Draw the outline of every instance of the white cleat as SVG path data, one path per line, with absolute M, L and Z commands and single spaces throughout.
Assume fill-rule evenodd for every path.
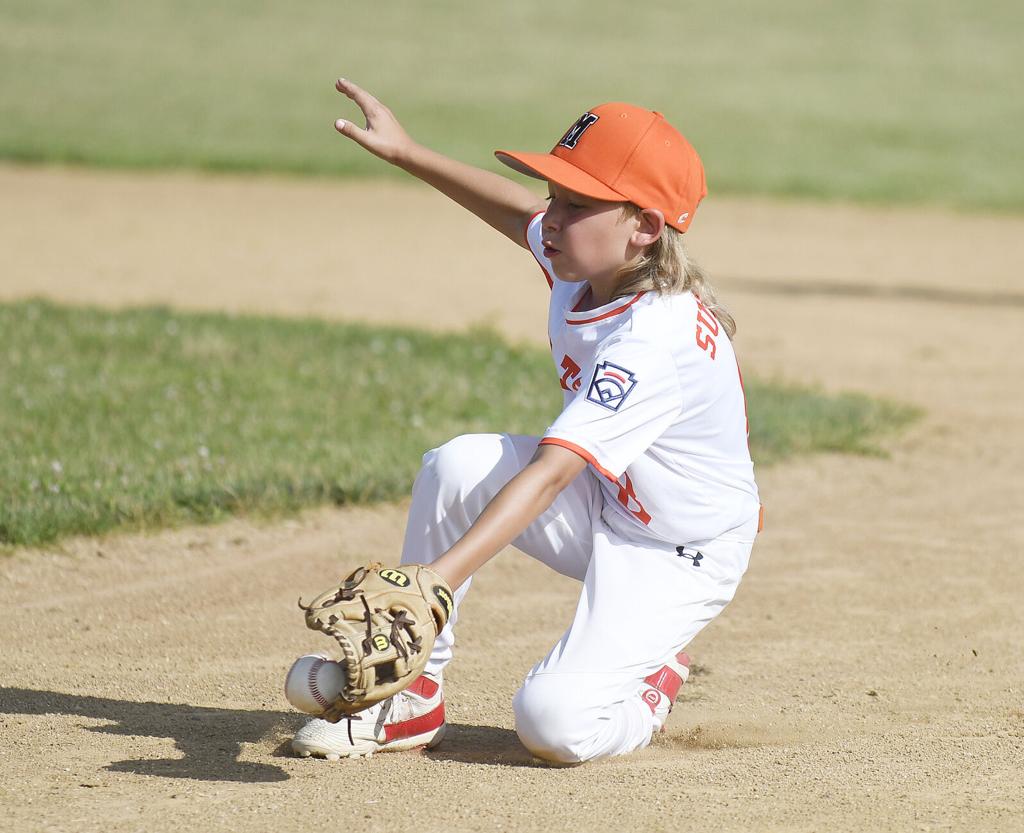
M 441 742 L 446 728 L 444 704 L 440 683 L 422 674 L 408 689 L 372 707 L 333 724 L 320 718 L 309 720 L 296 734 L 292 742 L 292 750 L 300 757 L 316 756 L 332 761 L 348 758 L 370 757 L 375 751 L 400 751 L 423 747 L 432 748 Z

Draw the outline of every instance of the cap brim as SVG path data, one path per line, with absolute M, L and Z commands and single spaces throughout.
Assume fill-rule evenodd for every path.
M 610 201 L 628 201 L 628 198 L 566 161 L 549 153 L 524 153 L 499 150 L 494 153 L 499 161 L 522 174 L 554 183 L 567 189 L 594 199 Z

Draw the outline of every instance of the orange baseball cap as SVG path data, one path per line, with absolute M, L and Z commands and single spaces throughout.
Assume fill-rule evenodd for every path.
M 553 182 L 570 190 L 596 199 L 631 202 L 643 209 L 658 209 L 663 213 L 667 224 L 684 233 L 689 226 L 697 207 L 707 192 L 703 165 L 697 153 L 684 136 L 669 124 L 661 113 L 618 102 L 599 105 L 583 114 L 548 154 L 496 151 L 495 156 L 502 162 L 523 174 Z

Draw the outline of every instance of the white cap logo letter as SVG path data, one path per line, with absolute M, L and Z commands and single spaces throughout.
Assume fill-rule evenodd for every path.
M 574 149 L 583 133 L 599 120 L 599 116 L 586 112 L 573 124 L 558 143 L 558 145 L 569 149 Z

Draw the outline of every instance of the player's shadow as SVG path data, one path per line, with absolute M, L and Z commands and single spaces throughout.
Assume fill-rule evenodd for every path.
M 269 736 L 294 732 L 302 722 L 302 716 L 287 712 L 235 710 L 162 703 L 136 702 L 42 690 L 0 687 L 0 714 L 42 715 L 61 714 L 110 721 L 109 725 L 82 727 L 94 732 L 141 737 L 171 738 L 184 756 L 172 759 L 143 758 L 113 762 L 105 769 L 145 775 L 211 781 L 254 782 L 281 782 L 290 777 L 283 769 L 272 765 L 238 760 L 242 744 L 261 742 Z M 81 742 L 77 738 L 67 738 L 62 741 L 71 744 Z
M 424 754 L 428 759 L 487 765 L 531 767 L 547 767 L 546 763 L 534 757 L 526 750 L 513 730 L 490 726 L 455 723 L 449 723 L 442 743 L 434 749 L 425 751 Z

